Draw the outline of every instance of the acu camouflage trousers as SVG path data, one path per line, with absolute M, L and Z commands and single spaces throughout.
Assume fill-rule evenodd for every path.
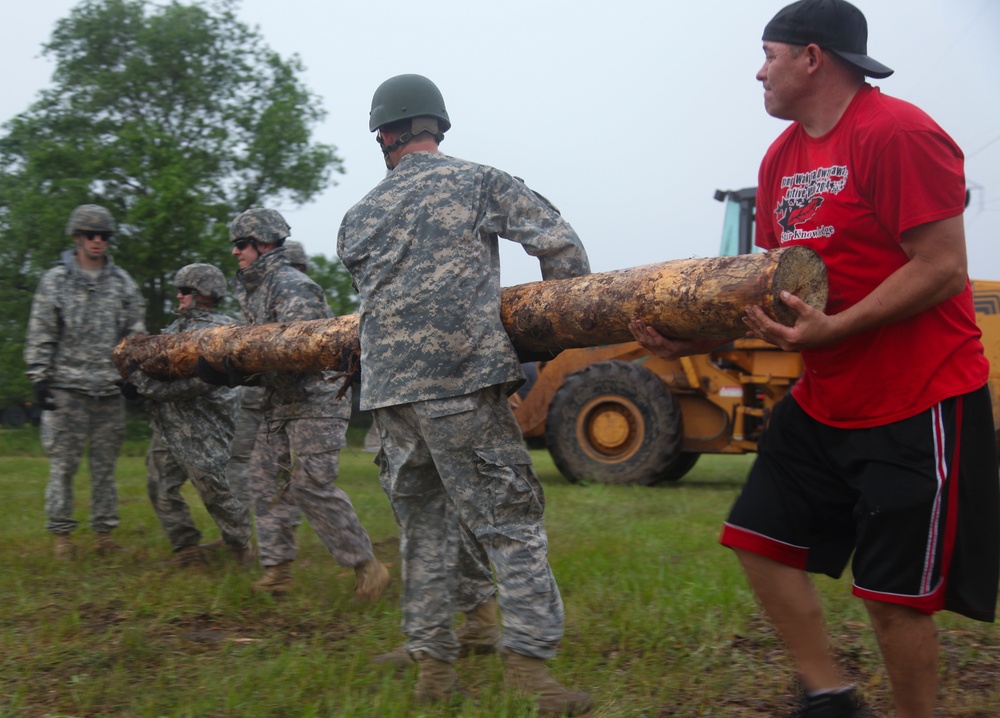
M 248 478 L 249 460 L 262 419 L 261 408 L 254 406 L 241 406 L 236 418 L 235 429 L 231 444 L 230 455 L 226 473 L 232 491 L 248 508 L 251 504 L 251 497 Z M 249 387 L 245 389 L 256 389 L 256 387 Z
M 94 396 L 70 390 L 51 389 L 56 410 L 42 412 L 40 433 L 42 445 L 50 461 L 49 481 L 45 492 L 46 530 L 53 533 L 68 533 L 77 529 L 78 521 L 73 518 L 74 491 L 73 482 L 85 448 L 89 442 L 88 463 L 91 481 L 91 503 L 90 526 L 96 532 L 110 532 L 119 525 L 117 492 L 115 481 L 115 466 L 125 435 L 125 401 L 120 395 Z
M 541 659 L 552 659 L 563 633 L 563 602 L 548 562 L 547 538 L 543 524 L 544 495 L 505 395 L 495 386 L 463 396 L 375 409 L 374 416 L 382 448 L 378 456 L 381 483 L 391 503 L 401 534 L 403 591 L 402 626 L 408 651 L 424 650 L 439 660 L 454 661 L 460 649 L 451 625 L 457 602 L 463 523 L 475 541 L 464 560 L 474 559 L 475 543 L 483 548 L 495 571 L 504 631 L 503 646 L 511 651 Z
M 223 541 L 234 546 L 241 546 L 251 539 L 252 531 L 248 509 L 232 492 L 222 469 L 212 473 L 188 463 L 169 449 L 158 432 L 154 432 L 146 458 L 147 470 L 147 491 L 155 512 L 175 552 L 189 546 L 197 546 L 202 537 L 180 492 L 185 480 L 190 480 L 204 503 L 206 509 L 219 528 Z
M 250 456 L 249 480 L 252 493 L 261 565 L 268 566 L 294 560 L 296 555 L 295 526 L 300 509 L 334 559 L 343 566 L 356 567 L 374 558 L 370 538 L 358 518 L 347 494 L 333 484 L 339 469 L 339 450 L 346 446 L 347 421 L 343 419 L 321 418 L 262 422 Z

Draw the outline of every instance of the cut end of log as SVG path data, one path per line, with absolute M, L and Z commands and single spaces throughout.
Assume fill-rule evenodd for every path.
M 772 300 L 775 319 L 786 326 L 793 326 L 798 316 L 780 298 L 781 292 L 786 290 L 820 312 L 825 310 L 828 298 L 828 284 L 827 269 L 820 255 L 810 248 L 802 246 L 794 246 L 786 249 L 780 256 L 774 279 Z

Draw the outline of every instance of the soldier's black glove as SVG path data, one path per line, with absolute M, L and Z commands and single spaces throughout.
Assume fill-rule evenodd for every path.
M 203 356 L 199 356 L 196 365 L 197 374 L 202 381 L 212 385 L 234 387 L 243 385 L 255 386 L 260 384 L 260 375 L 244 372 L 236 367 L 228 356 L 223 359 L 224 371 L 220 371 L 211 366 Z
M 140 396 L 137 386 L 126 380 L 121 382 L 119 386 L 120 392 L 125 399 L 132 401 L 137 400 Z
M 33 384 L 36 397 L 36 402 L 41 409 L 47 411 L 53 411 L 58 408 L 54 401 L 54 397 L 46 381 L 40 381 Z
M 536 362 L 540 361 L 544 362 L 553 360 L 561 351 L 561 348 L 553 351 L 539 350 L 532 350 L 520 348 L 516 348 L 518 359 L 520 363 Z
M 131 401 L 137 400 L 140 396 L 139 392 L 136 386 L 129 381 L 130 376 L 139 368 L 138 362 L 134 359 L 130 360 L 126 371 L 126 375 L 124 379 L 115 382 L 124 398 Z
M 196 363 L 196 371 L 199 378 L 206 383 L 216 386 L 228 386 L 228 376 L 226 372 L 220 371 L 211 366 L 203 356 L 199 356 Z
M 261 382 L 261 375 L 258 373 L 253 373 L 245 372 L 237 368 L 229 357 L 224 357 L 223 363 L 227 373 L 230 387 L 238 386 L 242 385 L 247 386 L 259 386 Z

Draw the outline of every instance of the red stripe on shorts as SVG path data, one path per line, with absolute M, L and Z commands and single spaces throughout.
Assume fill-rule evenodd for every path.
M 724 523 L 720 541 L 721 545 L 734 549 L 740 549 L 755 553 L 792 567 L 805 570 L 807 563 L 808 550 L 804 547 L 784 543 L 758 533 L 750 531 L 728 523 Z

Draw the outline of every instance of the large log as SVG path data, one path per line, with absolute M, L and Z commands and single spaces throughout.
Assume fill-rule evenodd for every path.
M 760 305 L 768 315 L 786 325 L 794 323 L 795 314 L 779 300 L 784 289 L 822 311 L 828 296 L 826 268 L 817 253 L 805 247 L 789 247 L 758 254 L 678 260 L 568 279 L 528 283 L 502 289 L 501 319 L 515 347 L 523 354 L 555 353 L 563 349 L 629 342 L 628 320 L 636 316 L 668 336 L 683 339 L 738 336 L 746 331 L 742 321 L 746 305 Z M 225 356 L 245 372 L 344 370 L 359 354 L 357 314 L 330 319 L 245 326 L 234 325 L 167 335 L 137 335 L 123 340 L 115 350 L 114 361 L 123 376 L 134 359 L 147 374 L 163 379 L 194 376 L 199 354 L 219 369 Z
M 678 260 L 574 278 L 519 285 L 503 290 L 501 319 L 518 350 L 537 352 L 620 343 L 633 340 L 627 326 L 632 317 L 640 318 L 666 336 L 681 339 L 734 337 L 746 332 L 742 320 L 747 305 L 760 305 L 771 318 L 791 327 L 796 314 L 780 301 L 780 291 L 787 290 L 817 309 L 825 309 L 828 291 L 826 268 L 821 258 L 811 249 L 799 246 L 757 254 Z

